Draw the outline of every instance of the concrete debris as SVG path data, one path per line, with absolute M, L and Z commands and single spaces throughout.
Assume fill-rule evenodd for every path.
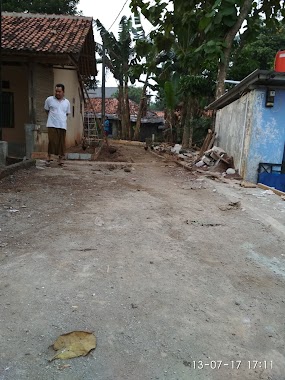
M 202 160 L 204 163 L 205 164 L 209 166 L 211 166 L 215 163 L 214 162 L 211 158 L 206 156 L 205 154 L 202 158 Z
M 222 172 L 226 172 L 226 174 L 234 174 L 236 173 L 234 167 L 233 162 L 233 158 L 226 153 L 222 148 L 215 146 L 214 147 L 204 152 L 204 154 L 200 160 L 195 164 L 198 168 L 203 166 L 207 168 L 213 167 L 213 170 L 216 171 Z M 228 173 L 227 172 L 228 169 L 232 169 Z
M 201 167 L 205 165 L 205 162 L 201 160 L 199 161 L 195 164 L 197 168 L 198 167 Z
M 174 147 L 171 148 L 171 152 L 174 153 L 179 154 L 181 149 L 182 149 L 182 145 L 178 144 L 175 144 Z
M 231 168 L 229 168 L 226 170 L 226 174 L 231 175 L 231 174 L 235 174 L 236 173 L 235 169 Z
M 181 144 L 175 144 L 174 146 L 168 143 L 162 143 L 157 145 L 153 145 L 153 149 L 156 153 L 161 154 L 165 153 L 176 157 L 178 160 L 186 162 L 190 162 L 192 163 L 197 156 L 198 153 L 192 149 L 184 149 Z
M 216 146 L 213 146 L 212 148 L 207 151 L 204 152 L 205 155 L 209 155 L 213 158 L 218 158 L 222 155 L 227 153 L 221 148 Z
M 242 179 L 234 168 L 234 161 L 232 156 L 228 155 L 224 149 L 220 147 L 214 146 L 212 148 L 205 151 L 202 156 L 199 151 L 192 149 L 184 149 L 181 144 L 160 143 L 162 144 L 152 143 L 153 151 L 161 155 L 168 154 L 175 159 L 176 163 L 190 170 L 195 170 L 199 173 L 209 172 L 214 173 L 218 180 L 223 180 L 222 176 L 229 179 L 235 179 L 240 180 Z

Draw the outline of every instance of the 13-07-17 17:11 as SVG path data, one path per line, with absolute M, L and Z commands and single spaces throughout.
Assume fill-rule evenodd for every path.
M 200 370 L 208 368 L 211 369 L 216 369 L 229 368 L 235 370 L 241 369 L 256 370 L 254 369 L 273 370 L 273 360 L 233 360 L 229 361 L 217 360 L 206 361 L 200 360 L 193 360 L 192 363 L 189 363 L 189 367 Z

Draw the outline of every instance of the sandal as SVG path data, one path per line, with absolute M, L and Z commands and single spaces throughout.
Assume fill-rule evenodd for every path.
M 46 160 L 45 163 L 46 166 L 49 167 L 50 167 L 50 160 Z

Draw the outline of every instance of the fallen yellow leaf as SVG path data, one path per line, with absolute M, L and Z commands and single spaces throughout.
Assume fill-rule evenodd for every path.
M 55 342 L 54 341 L 53 347 L 55 351 L 60 351 L 50 360 L 61 359 L 70 359 L 76 357 L 82 356 L 86 356 L 91 350 L 96 348 L 96 338 L 94 334 L 90 332 L 80 331 L 74 331 L 69 333 L 59 336 Z

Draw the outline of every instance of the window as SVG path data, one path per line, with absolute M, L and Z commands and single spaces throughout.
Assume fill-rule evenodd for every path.
M 14 126 L 14 93 L 10 92 L 3 91 L 1 95 L 2 95 L 1 108 L 1 127 L 4 128 L 13 128 Z

